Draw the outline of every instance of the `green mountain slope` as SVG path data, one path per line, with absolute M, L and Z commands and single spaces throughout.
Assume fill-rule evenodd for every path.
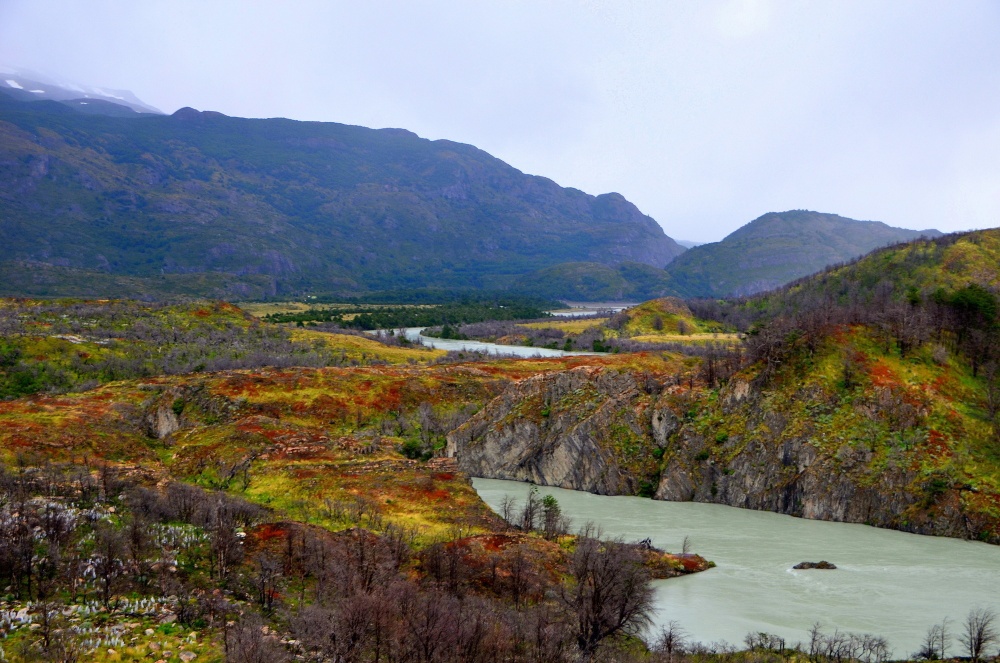
M 800 316 L 819 315 L 828 320 L 842 320 L 846 322 L 868 322 L 887 319 L 900 315 L 910 318 L 918 314 L 940 318 L 956 293 L 971 289 L 994 295 L 1000 294 L 1000 228 L 962 233 L 955 233 L 931 239 L 921 239 L 875 251 L 848 264 L 838 266 L 793 282 L 777 290 L 738 301 L 691 303 L 704 316 L 725 319 L 742 329 Z M 968 327 L 970 320 L 955 321 Z
M 787 212 L 766 214 L 735 231 L 719 242 L 695 247 L 666 267 L 678 293 L 686 297 L 714 297 L 743 296 L 765 291 L 821 270 L 828 266 L 844 262 L 865 254 L 879 247 L 906 241 L 922 236 L 934 237 L 942 234 L 935 230 L 917 231 L 892 227 L 880 222 L 858 221 L 834 215 L 795 209 Z
M 0 94 L 0 238 L 4 261 L 20 260 L 18 270 L 37 264 L 143 279 L 129 282 L 129 295 L 162 293 L 162 276 L 210 274 L 214 295 L 248 296 L 310 292 L 355 293 L 373 289 L 422 286 L 504 288 L 521 275 L 564 262 L 637 263 L 661 267 L 684 250 L 620 194 L 592 196 L 519 171 L 472 146 L 446 141 L 429 141 L 399 129 L 376 130 L 330 123 L 240 119 L 185 108 L 171 116 L 112 117 L 85 115 L 53 102 L 20 102 Z M 98 279 L 86 294 L 69 278 L 66 294 L 105 295 Z M 43 278 L 48 296 L 62 292 L 50 268 Z M 2 294 L 42 294 L 35 290 L 3 284 Z
M 561 264 L 539 270 L 519 278 L 511 287 L 516 291 L 541 297 L 574 301 L 637 301 L 674 294 L 670 276 L 663 270 L 649 265 L 632 262 L 610 265 L 588 262 L 561 263 Z

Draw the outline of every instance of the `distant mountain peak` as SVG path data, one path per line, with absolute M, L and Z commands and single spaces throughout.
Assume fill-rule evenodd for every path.
M 772 289 L 835 264 L 852 260 L 880 247 L 923 237 L 933 238 L 943 234 L 936 230 L 915 230 L 892 227 L 877 221 L 860 221 L 838 215 L 800 209 L 763 214 L 725 237 L 722 241 L 691 248 L 668 265 L 667 269 L 677 290 L 687 297 L 721 297 L 750 295 Z
M 919 231 L 890 226 L 881 221 L 857 220 L 830 213 L 826 213 L 803 209 L 796 209 L 780 212 L 769 212 L 762 215 L 731 233 L 723 240 L 751 237 L 762 237 L 770 233 L 794 234 L 809 228 L 832 228 L 831 224 L 856 228 L 866 228 L 872 232 L 901 231 L 906 235 L 935 237 L 942 235 L 940 231 L 933 229 Z
M 214 118 L 225 118 L 229 117 L 222 113 L 215 111 L 200 111 L 191 107 L 183 107 L 174 112 L 170 117 L 184 121 L 203 120 Z
M 142 101 L 130 91 L 85 85 L 72 82 L 58 81 L 46 75 L 28 70 L 9 67 L 0 67 L 0 90 L 21 101 L 30 101 L 45 100 L 61 102 L 84 112 L 103 114 L 122 115 L 122 110 L 107 108 L 106 104 L 112 104 L 135 113 L 164 114 L 160 110 Z M 94 108 L 86 108 L 92 102 L 102 102 Z

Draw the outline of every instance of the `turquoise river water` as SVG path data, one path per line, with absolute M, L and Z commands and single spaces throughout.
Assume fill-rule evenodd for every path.
M 819 621 L 826 632 L 841 631 L 879 634 L 887 639 L 897 658 L 917 651 L 929 627 L 947 617 L 956 636 L 961 622 L 972 607 L 989 607 L 1000 613 L 1000 546 L 954 539 L 915 535 L 860 525 L 815 521 L 712 504 L 667 502 L 635 497 L 612 497 L 540 486 L 541 494 L 553 494 L 576 527 L 589 520 L 602 528 L 606 536 L 637 540 L 648 537 L 660 548 L 679 553 L 685 535 L 690 537 L 691 550 L 715 562 L 717 567 L 706 572 L 656 582 L 657 625 L 676 619 L 693 639 L 705 643 L 723 640 L 738 646 L 748 632 L 764 631 L 785 637 L 790 644 L 806 640 L 809 627 Z M 522 503 L 530 487 L 524 483 L 475 478 L 474 488 L 494 510 L 508 493 Z M 799 561 L 833 561 L 838 570 L 791 570 Z M 948 653 L 959 656 L 961 646 L 954 640 Z

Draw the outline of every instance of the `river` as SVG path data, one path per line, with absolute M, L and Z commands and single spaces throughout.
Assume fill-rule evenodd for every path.
M 419 342 L 428 347 L 453 351 L 482 352 L 498 355 L 507 355 L 530 358 L 535 357 L 556 357 L 582 355 L 595 355 L 600 353 L 587 352 L 565 351 L 527 346 L 505 345 L 479 341 L 443 339 L 425 336 L 421 334 L 425 327 L 404 328 L 405 337 L 410 341 Z
M 989 607 L 1000 613 L 1000 546 L 962 540 L 915 535 L 861 525 L 816 521 L 713 504 L 667 502 L 635 497 L 611 497 L 541 486 L 541 494 L 552 494 L 577 526 L 591 520 L 609 536 L 638 541 L 649 536 L 657 547 L 679 552 L 684 536 L 690 536 L 691 550 L 717 563 L 717 569 L 655 583 L 657 625 L 676 619 L 694 640 L 706 643 L 724 640 L 740 646 L 746 633 L 764 631 L 785 637 L 789 644 L 807 640 L 807 631 L 814 622 L 821 622 L 825 632 L 844 631 L 885 636 L 896 657 L 905 657 L 917 651 L 929 627 L 949 616 L 953 642 L 948 652 L 952 656 L 962 653 L 957 638 L 962 621 L 972 607 Z M 530 485 L 516 482 L 474 478 L 475 490 L 495 510 L 505 494 L 512 494 L 522 505 Z M 799 561 L 833 561 L 838 570 L 791 570 Z

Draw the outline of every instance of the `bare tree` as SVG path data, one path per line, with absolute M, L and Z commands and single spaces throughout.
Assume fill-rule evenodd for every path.
M 815 622 L 809 629 L 809 649 L 808 653 L 810 660 L 817 660 L 820 653 L 823 640 L 822 626 L 819 622 Z
M 993 610 L 979 607 L 970 611 L 965 620 L 962 632 L 959 636 L 959 641 L 965 646 L 968 653 L 974 663 L 978 663 L 986 649 L 997 643 L 1000 636 L 996 629 L 996 614 Z
M 530 574 L 531 566 L 522 545 L 517 545 L 506 558 L 507 582 L 509 592 L 516 608 L 520 608 L 525 599 L 530 586 Z
M 928 631 L 922 644 L 920 649 L 913 654 L 914 658 L 925 660 L 936 660 L 945 659 L 947 655 L 947 650 L 950 640 L 950 634 L 948 624 L 950 620 L 946 618 L 940 623 L 933 625 Z
M 500 514 L 502 518 L 508 526 L 513 524 L 517 501 L 510 494 L 505 494 L 500 505 Z
M 658 657 L 657 660 L 666 663 L 674 663 L 675 659 L 684 653 L 686 647 L 687 633 L 676 620 L 671 620 L 661 627 L 660 633 L 652 648 L 653 653 Z
M 563 599 L 572 616 L 577 643 L 583 661 L 590 661 L 604 639 L 622 632 L 634 634 L 649 624 L 653 603 L 649 574 L 636 548 L 618 540 L 603 541 L 588 537 L 580 537 L 571 561 L 570 572 L 573 582 L 569 588 L 563 590 Z
M 938 647 L 938 651 L 942 659 L 946 658 L 951 639 L 951 634 L 949 625 L 950 619 L 946 617 L 938 626 L 937 639 Z
M 539 519 L 542 504 L 538 497 L 538 490 L 537 486 L 532 486 L 528 494 L 520 519 L 520 528 L 525 531 L 530 531 L 534 530 Z
M 67 620 L 61 613 L 63 605 L 57 602 L 42 601 L 35 604 L 33 608 L 36 618 L 37 629 L 34 633 L 35 639 L 22 640 L 20 644 L 20 658 L 15 660 L 33 661 L 37 660 L 61 663 L 76 663 L 81 660 L 82 648 L 70 628 Z
M 259 555 L 257 559 L 257 570 L 253 578 L 253 582 L 257 603 L 264 612 L 268 614 L 272 612 L 277 594 L 278 582 L 281 575 L 281 567 L 279 562 L 266 555 Z
M 110 610 L 111 600 L 118 581 L 124 570 L 123 557 L 125 547 L 122 535 L 113 525 L 104 521 L 100 521 L 95 528 L 94 533 L 95 544 L 92 559 L 95 575 L 100 584 L 102 604 Z
M 288 655 L 285 649 L 281 646 L 276 638 L 270 637 L 264 633 L 264 623 L 258 616 L 251 613 L 245 615 L 227 632 L 225 641 L 226 659 L 227 663 L 280 663 L 289 659 Z

